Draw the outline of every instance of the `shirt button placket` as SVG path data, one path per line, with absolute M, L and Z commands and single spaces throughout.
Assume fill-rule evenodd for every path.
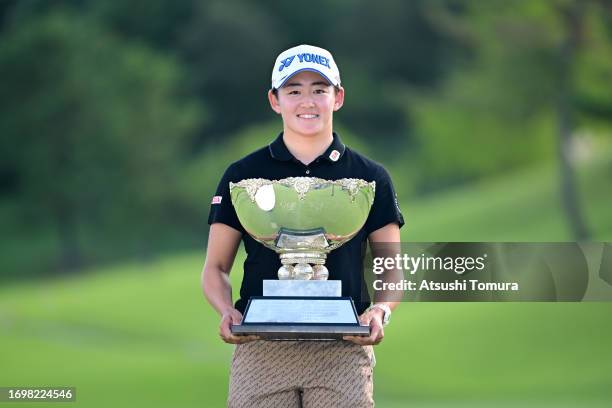
M 306 169 L 305 172 L 306 175 L 309 175 L 310 173 L 310 169 Z

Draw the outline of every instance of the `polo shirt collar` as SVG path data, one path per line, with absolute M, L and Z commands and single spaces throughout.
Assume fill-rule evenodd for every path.
M 277 138 L 273 142 L 269 144 L 269 149 L 271 157 L 277 160 L 284 161 L 288 161 L 295 158 L 293 156 L 286 146 L 283 140 L 283 132 L 281 132 Z M 345 145 L 341 141 L 339 136 L 333 131 L 333 140 L 331 144 L 320 157 L 333 163 L 338 161 L 343 156 L 346 149 Z

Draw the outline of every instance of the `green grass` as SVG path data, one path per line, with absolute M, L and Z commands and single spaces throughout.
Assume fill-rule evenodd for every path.
M 218 318 L 202 297 L 198 283 L 203 254 L 187 254 L 168 257 L 149 264 L 136 263 L 95 270 L 85 276 L 15 285 L 0 289 L 0 385 L 68 385 L 77 387 L 78 402 L 69 406 L 98 407 L 168 407 L 224 406 L 227 389 L 227 379 L 232 347 L 221 342 L 217 335 Z M 612 303 L 466 303 L 415 303 L 402 305 L 387 328 L 385 341 L 376 350 L 378 364 L 375 369 L 376 398 L 379 407 L 393 407 L 409 401 L 423 407 L 500 405 L 507 406 L 598 406 L 612 399 L 611 353 L 612 327 L 609 323 Z M 234 273 L 235 288 L 240 275 Z
M 415 242 L 462 241 L 552 242 L 573 240 L 561 202 L 557 168 L 550 164 L 513 173 L 435 194 L 422 199 L 404 199 L 401 203 L 406 225 L 402 230 L 402 240 Z M 579 166 L 576 177 L 580 204 L 585 221 L 590 231 L 592 241 L 612 241 L 612 218 L 609 213 L 612 200 L 612 160 L 607 156 L 587 165 Z
M 216 334 L 217 318 L 204 301 L 199 288 L 199 268 L 203 256 L 191 255 L 177 256 L 151 264 L 133 264 L 97 270 L 85 276 L 9 287 L 0 291 L 0 344 L 2 348 L 0 384 L 13 385 L 75 385 L 78 390 L 78 405 L 86 407 L 123 406 L 195 406 L 207 401 L 213 406 L 223 406 L 231 347 L 220 342 Z

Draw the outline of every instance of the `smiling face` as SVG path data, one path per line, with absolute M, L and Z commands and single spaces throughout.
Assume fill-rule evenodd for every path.
M 341 86 L 337 92 L 321 75 L 310 71 L 302 71 L 290 78 L 283 87 L 279 89 L 276 96 L 271 90 L 268 95 L 271 106 L 274 111 L 282 116 L 285 133 L 303 136 L 330 136 L 332 132 L 333 112 L 339 110 L 344 100 L 344 90 Z

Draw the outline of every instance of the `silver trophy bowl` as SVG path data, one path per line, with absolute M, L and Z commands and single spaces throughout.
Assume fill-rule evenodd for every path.
M 231 200 L 241 224 L 251 237 L 279 254 L 282 265 L 278 272 L 278 279 L 315 280 L 326 280 L 330 274 L 324 264 L 328 253 L 344 244 L 356 235 L 365 223 L 375 196 L 375 182 L 369 182 L 359 179 L 348 178 L 336 180 L 328 180 L 310 177 L 293 177 L 279 180 L 255 179 L 246 179 L 230 185 Z

